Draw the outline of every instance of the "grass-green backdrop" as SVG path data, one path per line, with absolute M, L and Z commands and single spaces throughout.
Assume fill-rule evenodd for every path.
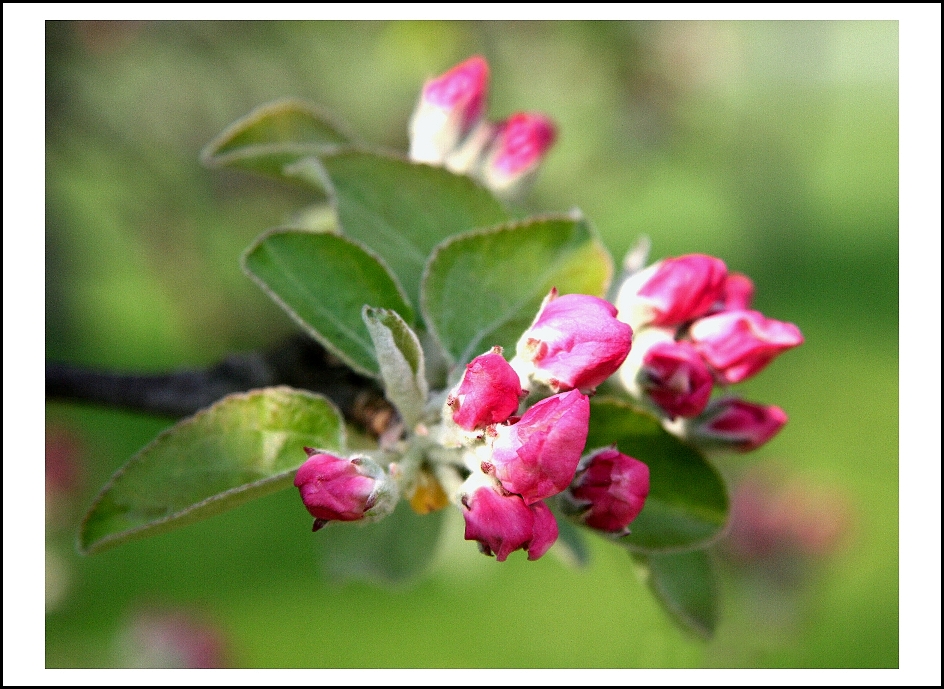
M 497 563 L 461 539 L 460 519 L 428 578 L 398 591 L 326 579 L 318 562 L 319 543 L 293 490 L 281 493 L 200 524 L 84 559 L 74 553 L 72 539 L 82 513 L 108 476 L 168 423 L 135 414 L 47 403 L 47 425 L 75 432 L 83 447 L 84 486 L 46 536 L 55 580 L 65 591 L 47 611 L 46 667 L 106 667 L 122 663 L 115 641 L 129 616 L 146 605 L 183 606 L 213 620 L 226 640 L 229 664 L 246 667 L 898 667 L 898 23 L 893 21 L 803 22 L 47 22 L 46 358 L 127 370 L 160 370 L 208 364 L 230 352 L 268 346 L 295 327 L 240 271 L 237 258 L 254 237 L 306 202 L 303 193 L 239 173 L 201 169 L 198 150 L 232 121 L 265 101 L 294 95 L 328 107 L 364 140 L 405 151 L 408 119 L 423 80 L 478 52 L 493 69 L 489 116 L 539 109 L 555 118 L 561 135 L 527 204 L 535 210 L 583 209 L 617 260 L 643 232 L 651 238 L 654 257 L 700 252 L 715 254 L 756 282 L 756 309 L 800 326 L 807 341 L 740 388 L 748 398 L 784 407 L 791 421 L 768 447 L 724 464 L 732 474 L 756 462 L 830 492 L 847 507 L 848 525 L 831 555 L 806 559 L 798 575 L 778 584 L 746 567 L 723 564 L 724 614 L 717 636 L 705 644 L 673 626 L 636 575 L 626 552 L 595 539 L 590 567 L 575 571 L 555 557 Z

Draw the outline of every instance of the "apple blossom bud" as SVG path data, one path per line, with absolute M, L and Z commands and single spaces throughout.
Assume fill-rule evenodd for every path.
M 718 258 L 699 254 L 691 254 L 679 257 L 665 259 L 631 276 L 619 290 L 616 301 L 621 318 L 635 328 L 649 324 L 657 326 L 670 326 L 679 325 L 708 313 L 722 295 L 727 274 L 726 264 Z
M 542 501 L 527 506 L 520 496 L 508 493 L 499 486 L 492 484 L 482 484 L 460 497 L 465 524 L 465 539 L 478 541 L 483 553 L 495 556 L 498 561 L 504 561 L 511 552 L 520 549 L 528 550 L 528 560 L 535 560 L 541 557 L 557 539 L 558 529 L 554 516 Z
M 682 341 L 658 342 L 645 352 L 638 375 L 641 389 L 655 404 L 671 417 L 679 416 L 688 417 L 697 416 L 704 409 L 710 398 L 714 380 L 712 373 L 698 352 L 690 343 Z
M 735 397 L 724 397 L 711 402 L 700 416 L 694 419 L 686 419 L 681 425 L 682 433 L 686 438 L 703 446 L 718 447 L 738 452 L 748 452 L 756 449 L 765 444 L 776 435 L 789 419 L 781 408 L 772 405 L 768 406 L 748 402 Z
M 491 146 L 486 154 L 481 174 L 483 183 L 495 192 L 505 195 L 517 195 L 530 182 L 556 138 L 556 129 L 552 121 L 542 113 L 522 112 L 513 115 L 502 122 L 498 123 Z
M 747 310 L 723 311 L 698 320 L 689 328 L 689 336 L 697 349 L 718 375 L 719 379 L 729 384 L 738 383 L 756 374 L 781 353 L 802 343 L 803 337 L 799 329 L 793 324 L 766 318 L 761 312 Z
M 469 363 L 460 383 L 454 392 L 447 397 L 446 404 L 452 409 L 452 418 L 461 428 L 470 431 L 506 421 L 518 408 L 520 401 L 527 393 L 521 387 L 518 375 L 508 362 L 503 358 L 501 347 L 495 347 L 488 353 L 478 356 Z
M 626 533 L 628 526 L 642 510 L 650 488 L 650 474 L 648 466 L 639 460 L 621 453 L 614 447 L 596 451 L 582 458 L 571 486 L 561 494 L 562 509 L 589 527 L 611 533 Z
M 485 108 L 489 71 L 487 62 L 480 56 L 473 56 L 440 76 L 425 83 L 419 102 L 410 121 L 410 158 L 415 161 L 441 165 L 481 119 Z
M 517 343 L 517 358 L 531 367 L 528 371 L 532 378 L 557 392 L 574 389 L 589 393 L 616 371 L 626 358 L 632 345 L 633 329 L 616 318 L 616 308 L 607 301 L 590 295 L 572 294 L 557 296 L 557 289 L 552 289 L 542 306 L 535 320 Z
M 561 492 L 571 483 L 588 435 L 590 410 L 588 397 L 575 390 L 544 399 L 530 407 L 515 424 L 495 426 L 491 457 L 481 465 L 483 472 L 494 475 L 507 491 L 519 494 L 528 505 Z
M 317 531 L 330 521 L 375 521 L 384 517 L 393 511 L 397 498 L 394 482 L 374 461 L 366 457 L 341 458 L 305 447 L 310 458 L 299 468 L 294 481 L 306 508 L 315 519 L 312 531 Z

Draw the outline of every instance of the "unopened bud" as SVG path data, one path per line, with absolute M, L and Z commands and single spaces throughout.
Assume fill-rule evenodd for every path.
M 511 552 L 520 549 L 528 551 L 528 560 L 535 560 L 541 557 L 557 539 L 558 527 L 555 519 L 549 508 L 541 501 L 527 506 L 520 495 L 511 494 L 494 484 L 483 484 L 476 487 L 461 497 L 462 510 L 465 521 L 465 539 L 478 541 L 480 549 L 487 555 L 494 555 L 498 561 L 504 561 Z
M 636 328 L 646 325 L 663 326 L 676 326 L 704 315 L 710 311 L 722 296 L 727 275 L 726 265 L 718 258 L 700 254 L 693 254 L 663 260 L 633 275 L 620 287 L 615 304 L 619 310 L 620 318 Z
M 421 96 L 410 122 L 410 158 L 415 161 L 441 165 L 482 118 L 487 94 L 489 71 L 486 61 L 480 56 L 473 56 L 440 76 L 429 81 L 424 85 Z
M 491 455 L 485 470 L 495 476 L 507 491 L 519 494 L 528 505 L 561 492 L 571 483 L 588 435 L 590 407 L 589 398 L 575 390 L 546 398 L 530 407 L 516 423 L 496 426 Z
M 625 533 L 628 526 L 642 510 L 650 488 L 650 475 L 648 466 L 639 460 L 621 453 L 614 447 L 596 451 L 582 458 L 572 485 L 560 496 L 563 510 L 588 526 L 609 533 Z
M 777 406 L 756 404 L 733 397 L 724 397 L 712 401 L 698 418 L 681 420 L 676 425 L 682 436 L 693 442 L 705 447 L 721 448 L 738 452 L 747 452 L 757 449 L 773 438 L 787 422 L 788 418 L 785 412 Z
M 374 461 L 366 457 L 341 458 L 305 447 L 310 458 L 299 468 L 294 481 L 306 508 L 315 519 L 313 530 L 317 531 L 330 521 L 375 521 L 389 515 L 393 511 L 397 498 L 394 482 Z
M 503 358 L 501 348 L 496 347 L 491 352 L 478 356 L 469 363 L 461 381 L 453 393 L 448 396 L 446 403 L 452 411 L 452 417 L 456 424 L 468 431 L 484 428 L 489 425 L 506 421 L 518 408 L 520 401 L 527 393 L 522 389 L 518 375 L 508 362 Z
M 695 347 L 725 383 L 732 384 L 742 381 L 756 374 L 782 352 L 802 344 L 803 337 L 799 329 L 794 324 L 766 318 L 761 312 L 747 310 L 723 311 L 697 320 L 689 330 L 689 335 Z
M 491 146 L 486 155 L 481 173 L 484 184 L 495 192 L 504 196 L 516 196 L 523 192 L 533 179 L 539 167 L 556 138 L 556 129 L 552 121 L 544 114 L 533 112 L 522 112 L 513 115 L 498 124 Z
M 616 318 L 616 308 L 607 301 L 590 295 L 574 294 L 558 296 L 555 288 L 545 299 L 534 322 L 517 342 L 517 359 L 531 365 L 531 377 L 556 392 L 577 389 L 589 394 L 620 367 L 630 351 L 633 335 L 631 327 Z

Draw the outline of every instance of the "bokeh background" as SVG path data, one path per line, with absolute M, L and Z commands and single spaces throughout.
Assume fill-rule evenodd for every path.
M 715 637 L 706 643 L 677 628 L 655 602 L 624 551 L 594 539 L 589 567 L 576 570 L 555 556 L 528 563 L 519 552 L 500 565 L 462 540 L 458 514 L 429 575 L 412 585 L 394 589 L 329 577 L 308 517 L 293 491 L 279 493 L 205 522 L 83 559 L 72 546 L 81 516 L 108 477 L 170 421 L 71 404 L 47 403 L 46 666 L 51 667 L 191 666 L 368 668 L 377 667 L 898 667 L 898 23 L 893 21 L 715 22 L 47 22 L 46 30 L 46 358 L 129 371 L 158 371 L 211 364 L 230 352 L 268 347 L 295 327 L 240 271 L 237 258 L 253 238 L 307 202 L 304 192 L 235 172 L 205 170 L 198 164 L 199 149 L 231 122 L 265 101 L 295 95 L 330 108 L 363 140 L 405 151 L 407 122 L 423 80 L 478 52 L 493 68 L 489 115 L 495 119 L 517 110 L 544 110 L 559 124 L 560 136 L 527 203 L 536 211 L 582 208 L 618 261 L 641 233 L 650 236 L 653 258 L 696 252 L 715 254 L 756 281 L 756 309 L 801 327 L 807 341 L 740 388 L 748 399 L 781 405 L 791 417 L 782 434 L 760 451 L 722 463 L 737 485 L 733 535 L 714 550 L 723 585 L 723 617 Z

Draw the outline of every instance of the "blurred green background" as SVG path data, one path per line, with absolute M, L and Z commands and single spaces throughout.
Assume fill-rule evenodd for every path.
M 577 570 L 555 557 L 495 563 L 462 539 L 459 514 L 428 577 L 394 591 L 362 582 L 338 582 L 323 574 L 319 541 L 293 491 L 283 492 L 197 525 L 82 559 L 71 545 L 83 512 L 111 473 L 170 422 L 134 414 L 59 403 L 46 405 L 47 447 L 82 467 L 59 493 L 47 493 L 46 667 L 105 667 L 147 663 L 126 641 L 142 610 L 180 609 L 213 631 L 223 649 L 218 663 L 242 667 L 898 667 L 898 23 L 893 21 L 801 22 L 47 22 L 46 27 L 46 357 L 51 359 L 126 370 L 156 371 L 215 363 L 228 352 L 267 347 L 296 328 L 240 271 L 237 258 L 253 238 L 308 201 L 303 192 L 236 172 L 204 170 L 197 161 L 200 148 L 231 122 L 265 101 L 294 95 L 328 107 L 363 140 L 405 151 L 407 123 L 423 80 L 478 52 L 492 65 L 489 115 L 496 119 L 517 110 L 544 110 L 559 124 L 560 136 L 527 203 L 536 211 L 582 208 L 618 261 L 641 233 L 651 237 L 653 258 L 697 252 L 714 254 L 755 280 L 757 309 L 800 326 L 807 340 L 739 389 L 747 398 L 784 407 L 791 421 L 774 441 L 754 454 L 722 462 L 734 478 L 755 467 L 815 499 L 813 508 L 795 500 L 789 518 L 836 533 L 820 550 L 735 558 L 723 543 L 716 550 L 724 593 L 722 622 L 714 639 L 704 643 L 674 626 L 637 576 L 626 552 L 594 539 L 590 567 Z

